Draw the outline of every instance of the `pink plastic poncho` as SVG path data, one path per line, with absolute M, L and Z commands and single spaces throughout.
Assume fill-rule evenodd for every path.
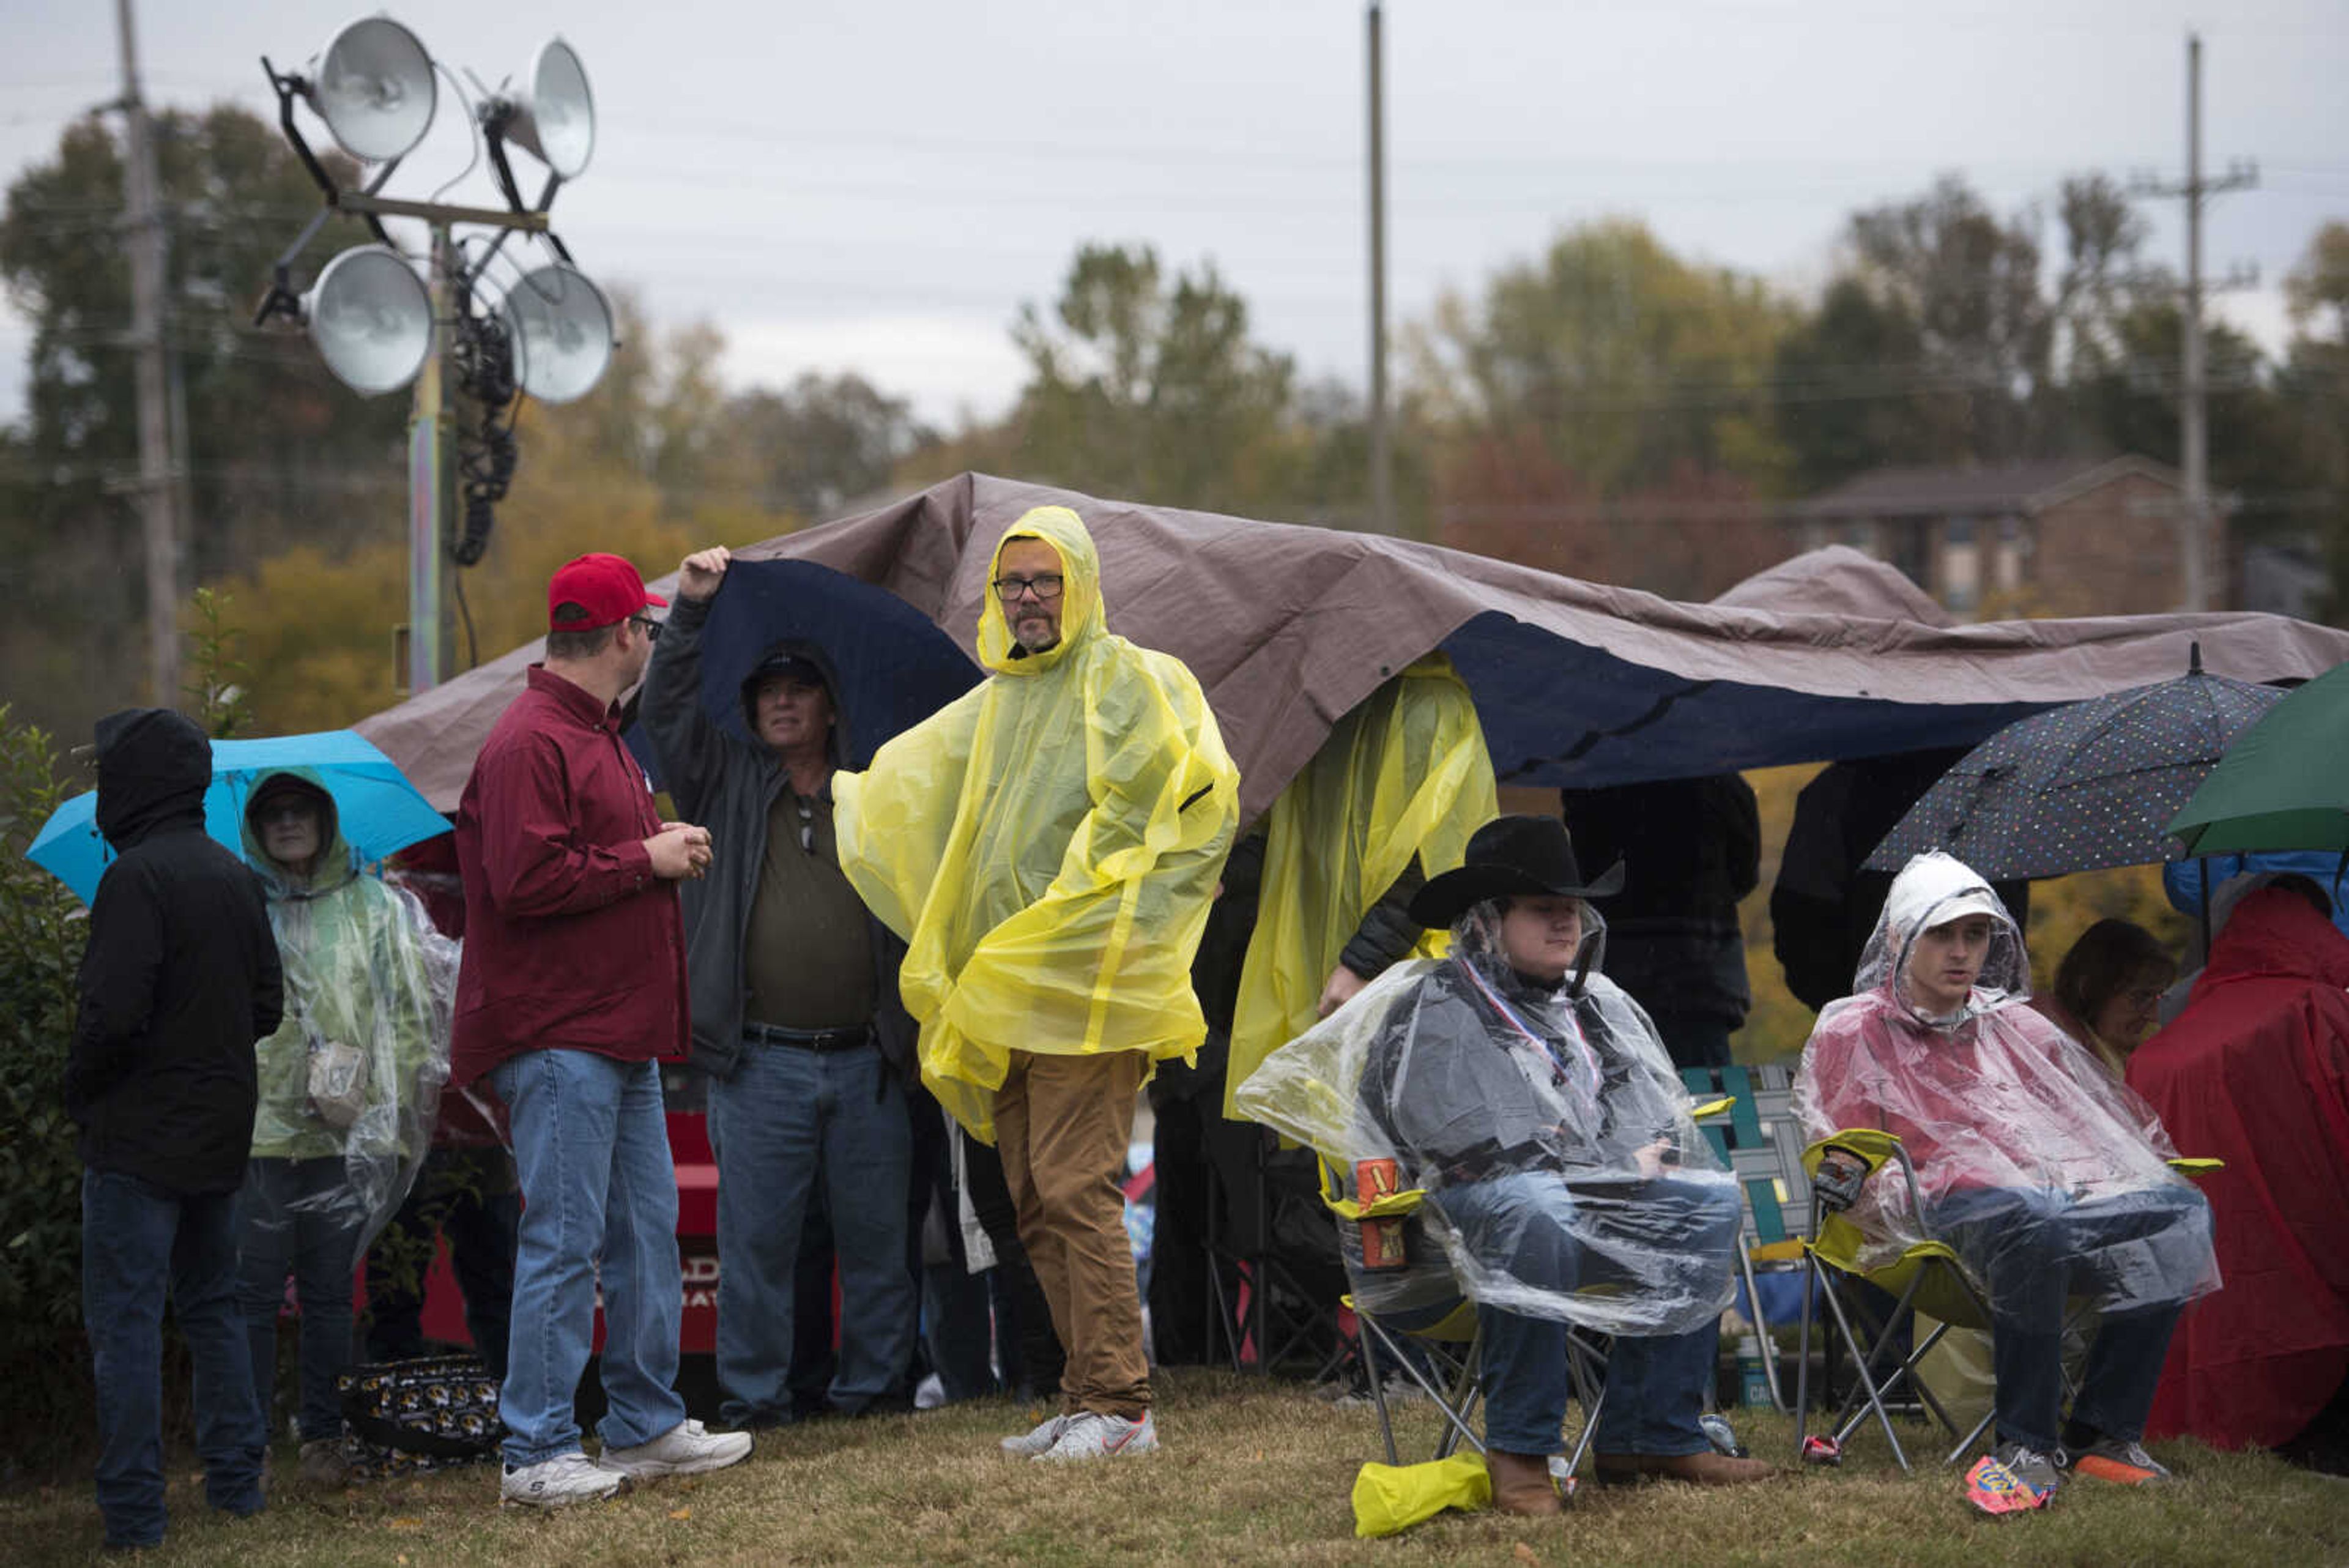
M 2165 1163 L 2176 1151 L 2148 1105 L 2028 1005 L 2028 963 L 2015 923 L 1983 880 L 1955 858 L 1937 852 L 1915 857 L 1895 880 L 1855 979 L 1856 994 L 1832 1002 L 1820 1014 L 1805 1051 L 1794 1101 L 1806 1137 L 1815 1142 L 1845 1128 L 1878 1128 L 1899 1135 L 1917 1173 L 1921 1216 L 1897 1168 L 1889 1165 L 1869 1179 L 1849 1214 L 1868 1240 L 1858 1257 L 1863 1268 L 1883 1267 L 1933 1233 L 1936 1210 L 1987 1189 L 2015 1194 L 2016 1207 L 2096 1221 L 2075 1223 L 2073 1288 L 2111 1314 L 2184 1301 L 2218 1288 L 2206 1211 L 2189 1184 Z M 1914 1002 L 1904 972 L 1920 933 L 1976 911 L 1991 915 L 1989 954 L 1965 1002 L 1952 1012 L 1932 1017 Z M 2000 1226 L 1971 1225 L 1957 1238 L 1959 1253 L 1978 1283 L 1992 1285 L 1990 1305 L 1998 1314 Z M 2182 1204 L 2189 1218 L 2147 1214 L 2143 1224 L 2103 1221 L 2141 1204 L 2151 1210 Z

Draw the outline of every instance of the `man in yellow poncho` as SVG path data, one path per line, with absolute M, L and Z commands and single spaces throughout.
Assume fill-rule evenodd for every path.
M 1460 866 L 1470 834 L 1498 814 L 1492 764 L 1470 694 L 1445 656 L 1435 652 L 1411 664 L 1341 718 L 1305 769 L 1283 790 L 1268 812 L 1261 909 L 1246 956 L 1234 1008 L 1225 1114 L 1238 1118 L 1232 1097 L 1265 1056 L 1333 1012 L 1390 965 L 1405 958 L 1440 956 L 1444 932 L 1426 932 L 1403 909 L 1424 880 Z
M 900 989 L 920 1028 L 923 1080 L 972 1134 L 998 1145 L 1028 1249 L 1067 1355 L 1058 1413 L 1004 1448 L 1024 1456 L 1071 1460 L 1147 1452 L 1157 1447 L 1135 1282 L 1119 1187 L 1136 1096 L 1156 1060 L 1192 1057 L 1206 1030 L 1187 974 L 1235 824 L 1237 778 L 1197 681 L 1178 659 L 1114 637 L 1105 626 L 1097 553 L 1079 517 L 1065 507 L 1039 507 L 1020 517 L 997 548 L 978 629 L 978 655 L 994 678 L 882 749 L 867 774 L 834 775 L 839 864 L 868 907 L 909 942 Z

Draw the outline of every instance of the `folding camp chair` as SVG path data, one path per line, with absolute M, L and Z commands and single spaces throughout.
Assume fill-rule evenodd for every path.
M 1328 1301 L 1328 1284 L 1314 1289 L 1313 1280 L 1329 1272 L 1323 1268 L 1300 1269 L 1278 1248 L 1275 1215 L 1278 1195 L 1273 1160 L 1277 1141 L 1271 1131 L 1249 1127 L 1253 1137 L 1247 1168 L 1238 1182 L 1230 1181 L 1221 1162 L 1209 1161 L 1206 1279 L 1211 1337 L 1219 1341 L 1232 1370 L 1268 1373 L 1285 1368 L 1318 1379 L 1327 1376 L 1343 1360 L 1346 1348 Z M 1300 1186 L 1309 1188 L 1312 1179 L 1299 1173 Z
M 1737 1064 L 1682 1069 L 1682 1079 L 1695 1100 L 1716 1103 L 1724 1097 L 1732 1101 L 1724 1116 L 1703 1118 L 1700 1127 L 1733 1175 L 1743 1199 L 1738 1263 L 1750 1316 L 1762 1346 L 1765 1385 L 1772 1403 L 1781 1413 L 1793 1413 L 1794 1404 L 1782 1384 L 1775 1328 L 1791 1325 L 1771 1322 L 1757 1279 L 1764 1273 L 1800 1272 L 1805 1269 L 1802 1235 L 1809 1216 L 1809 1187 L 1801 1164 L 1803 1142 L 1791 1108 L 1791 1070 L 1783 1064 L 1752 1067 Z
M 1441 1244 L 1427 1230 L 1422 1211 L 1428 1195 L 1416 1188 L 1360 1202 L 1345 1176 L 1322 1160 L 1324 1200 L 1336 1220 L 1354 1290 L 1343 1299 L 1357 1322 L 1359 1348 L 1378 1417 L 1387 1463 L 1401 1463 L 1386 1389 L 1384 1362 L 1404 1375 L 1435 1405 L 1444 1420 L 1433 1459 L 1449 1458 L 1463 1442 L 1480 1454 L 1485 1446 L 1472 1423 L 1476 1407 L 1482 1401 L 1481 1334 L 1475 1305 L 1455 1288 L 1405 1309 L 1381 1310 L 1365 1307 L 1360 1227 L 1363 1220 L 1399 1220 L 1404 1227 L 1406 1254 L 1418 1261 L 1442 1256 Z M 1605 1395 L 1605 1346 L 1601 1337 L 1568 1326 L 1568 1362 L 1574 1399 L 1585 1412 L 1582 1426 L 1566 1459 L 1563 1478 L 1569 1485 L 1588 1449 Z
M 1989 1412 L 1964 1433 L 1917 1372 L 1924 1358 L 1952 1327 L 1990 1328 L 1990 1311 L 1952 1249 L 1930 1239 L 1911 1245 L 1889 1266 L 1863 1270 L 1856 1261 L 1864 1241 L 1858 1227 L 1841 1212 L 1821 1215 L 1804 1248 L 1808 1271 L 1802 1304 L 1795 1408 L 1797 1454 L 1806 1451 L 1811 1413 L 1809 1357 L 1814 1299 L 1824 1305 L 1855 1366 L 1856 1381 L 1829 1424 L 1829 1440 L 1837 1450 L 1873 1413 L 1904 1471 L 1911 1467 L 1891 1421 L 1889 1402 L 1905 1390 L 1930 1417 L 1958 1440 L 1944 1462 L 1954 1462 L 1966 1455 L 1994 1417 Z M 1870 1179 L 1888 1163 L 1898 1165 L 1915 1212 L 1923 1208 L 1914 1169 L 1898 1136 L 1876 1129 L 1848 1129 L 1810 1145 L 1802 1153 L 1806 1181 L 1830 1147 L 1863 1160 Z M 1937 1319 L 1937 1326 L 1878 1375 L 1903 1324 L 1912 1310 Z M 1848 1286 L 1860 1280 L 1897 1298 L 1893 1310 L 1873 1322 Z
M 1963 1434 L 1918 1372 L 1919 1366 L 1952 1327 L 1992 1329 L 1990 1309 L 1952 1249 L 1934 1239 L 1912 1244 L 1889 1267 L 1862 1271 L 1856 1259 L 1863 1240 L 1857 1227 L 1842 1213 L 1824 1215 L 1805 1246 L 1810 1276 L 1803 1303 L 1796 1414 L 1797 1453 L 1804 1453 L 1808 1438 L 1810 1328 L 1814 1296 L 1825 1303 L 1856 1366 L 1857 1383 L 1837 1409 L 1829 1437 L 1837 1449 L 1874 1413 L 1904 1471 L 1910 1466 L 1890 1421 L 1888 1402 L 1905 1386 L 1923 1410 L 1958 1440 L 1943 1462 L 1963 1459 L 1995 1417 L 1994 1407 Z M 1913 1166 L 1899 1137 L 1878 1129 L 1846 1129 L 1809 1146 L 1802 1153 L 1806 1176 L 1815 1174 L 1824 1153 L 1831 1147 L 1862 1159 L 1871 1179 L 1888 1162 L 1899 1166 L 1914 1213 L 1924 1209 Z M 1845 1286 L 1858 1279 L 1897 1297 L 1895 1307 L 1876 1325 L 1873 1343 L 1865 1343 L 1853 1320 L 1864 1315 Z M 1937 1326 L 1878 1378 L 1875 1371 L 1911 1309 L 1937 1320 Z M 2177 1157 L 2167 1163 L 2178 1173 L 2195 1178 L 2222 1168 L 2222 1160 Z M 2066 1400 L 2075 1393 L 2068 1372 L 2060 1372 Z M 2090 1309 L 2083 1303 L 2073 1321 Z

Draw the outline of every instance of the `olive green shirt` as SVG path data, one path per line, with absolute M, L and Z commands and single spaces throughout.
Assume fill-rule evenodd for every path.
M 812 796 L 799 796 L 787 781 L 770 809 L 764 854 L 744 939 L 745 1021 L 778 1027 L 808 1030 L 859 1027 L 872 1023 L 874 1008 L 874 967 L 868 913 L 838 867 L 829 785 Z

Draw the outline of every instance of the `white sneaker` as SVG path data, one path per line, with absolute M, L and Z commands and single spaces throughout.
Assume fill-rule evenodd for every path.
M 1147 1411 L 1138 1421 L 1098 1412 L 1084 1412 L 1071 1418 L 1057 1441 L 1048 1449 L 1032 1457 L 1044 1461 L 1076 1461 L 1146 1454 L 1158 1451 L 1159 1446 L 1151 1413 Z
M 625 1477 L 593 1462 L 581 1451 L 576 1450 L 523 1468 L 503 1468 L 500 1498 L 504 1504 L 546 1509 L 560 1508 L 575 1502 L 609 1498 L 627 1484 Z
M 1000 1439 L 999 1446 L 1005 1453 L 1019 1457 L 1036 1458 L 1052 1448 L 1071 1422 L 1072 1417 L 1061 1414 L 1049 1417 L 1027 1433 Z
M 698 1420 L 688 1418 L 657 1438 L 644 1444 L 624 1448 L 605 1447 L 599 1463 L 607 1471 L 639 1479 L 706 1472 L 730 1466 L 747 1457 L 753 1448 L 753 1437 L 748 1433 L 712 1434 Z

